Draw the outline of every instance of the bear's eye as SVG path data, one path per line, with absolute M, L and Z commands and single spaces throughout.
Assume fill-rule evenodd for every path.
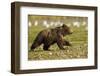
M 67 28 L 66 27 L 65 32 L 68 32 L 69 30 L 69 28 Z

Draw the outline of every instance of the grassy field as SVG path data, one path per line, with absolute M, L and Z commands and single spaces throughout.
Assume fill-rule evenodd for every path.
M 50 47 L 50 51 L 44 51 L 42 47 L 43 45 L 40 46 L 35 49 L 34 51 L 30 50 L 30 46 L 31 46 L 34 40 L 37 35 L 41 30 L 46 29 L 45 27 L 41 26 L 31 26 L 30 28 L 29 26 L 28 37 L 28 60 L 47 60 L 62 59 L 73 59 L 80 58 L 84 59 L 82 58 L 86 58 L 88 57 L 87 54 L 88 56 L 88 51 L 87 46 L 88 48 L 87 38 L 88 34 L 86 33 L 88 33 L 85 26 L 75 27 L 76 26 L 70 27 L 74 32 L 72 33 L 74 34 L 68 35 L 65 37 L 64 38 L 69 41 L 72 45 L 71 47 L 67 46 L 65 46 L 66 50 L 60 50 L 56 44 L 55 44 Z

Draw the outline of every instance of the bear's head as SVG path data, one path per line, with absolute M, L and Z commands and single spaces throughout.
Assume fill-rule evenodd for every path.
M 60 27 L 62 27 L 62 34 L 65 35 L 63 36 L 68 35 L 73 33 L 72 29 L 69 29 L 71 28 L 66 25 L 66 24 L 64 24 Z

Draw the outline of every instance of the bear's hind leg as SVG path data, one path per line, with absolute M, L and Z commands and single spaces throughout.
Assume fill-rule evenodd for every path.
M 43 43 L 33 43 L 31 47 L 31 50 L 35 51 L 34 50 L 34 49 L 42 44 Z
M 34 50 L 38 45 L 39 44 L 35 44 L 33 43 L 31 47 L 31 50 Z
M 49 50 L 50 45 L 48 45 L 44 44 L 43 49 L 44 50 Z
M 31 47 L 31 50 L 33 50 L 37 47 L 41 45 L 43 41 L 43 36 L 42 38 L 39 34 L 34 41 Z

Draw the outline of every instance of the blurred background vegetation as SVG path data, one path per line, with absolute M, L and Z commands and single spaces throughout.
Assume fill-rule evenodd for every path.
M 87 43 L 88 39 L 88 18 L 86 17 L 81 17 L 65 16 L 51 16 L 35 15 L 28 15 L 28 59 L 31 60 L 50 60 L 54 59 L 52 60 L 57 59 L 68 59 L 83 58 L 87 58 L 88 52 L 87 47 L 88 49 L 88 41 Z M 43 45 L 42 45 L 38 47 L 33 51 L 30 51 L 30 47 L 34 41 L 35 38 L 40 31 L 44 29 L 54 28 L 58 26 L 61 26 L 63 23 L 67 25 L 73 30 L 73 34 L 72 35 L 68 35 L 65 37 L 63 38 L 69 41 L 70 43 L 71 41 L 72 47 L 66 46 L 66 48 L 65 46 L 66 50 L 60 50 L 56 44 L 52 45 L 50 48 L 51 51 L 44 51 L 43 49 Z
M 29 26 L 33 26 L 31 25 L 38 26 L 39 25 L 44 26 L 48 28 L 49 27 L 53 27 L 51 26 L 55 27 L 53 26 L 59 26 L 64 23 L 65 24 L 69 25 L 70 26 L 74 26 L 78 27 L 82 25 L 83 26 L 87 26 L 88 21 L 86 20 L 89 18 L 85 17 L 75 17 L 71 16 L 73 17 L 69 16 L 41 16 L 37 15 L 39 16 L 35 15 L 34 16 L 32 15 L 28 15 L 29 22 Z

